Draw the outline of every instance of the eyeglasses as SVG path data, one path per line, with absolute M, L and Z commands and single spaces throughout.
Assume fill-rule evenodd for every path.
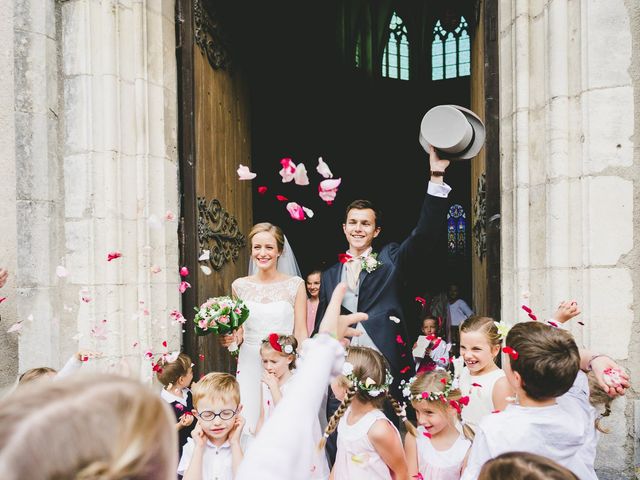
M 196 412 L 196 416 L 200 419 L 206 421 L 213 421 L 216 417 L 220 417 L 221 420 L 229 420 L 233 418 L 236 414 L 236 410 L 224 409 L 217 413 L 212 411 L 207 410 L 200 412 Z

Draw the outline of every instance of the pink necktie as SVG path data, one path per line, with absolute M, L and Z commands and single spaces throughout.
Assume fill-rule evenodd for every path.
M 347 283 L 350 290 L 354 292 L 357 290 L 360 272 L 362 270 L 360 257 L 353 257 L 345 263 L 346 270 L 347 275 Z

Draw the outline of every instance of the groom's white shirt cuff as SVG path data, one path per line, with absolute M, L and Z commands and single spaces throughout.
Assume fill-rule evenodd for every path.
M 445 183 L 440 184 L 429 181 L 428 184 L 428 188 L 427 193 L 434 196 L 443 198 L 447 198 L 451 190 L 451 187 Z

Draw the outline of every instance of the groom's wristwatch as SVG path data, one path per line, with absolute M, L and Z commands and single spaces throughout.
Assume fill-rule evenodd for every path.
M 431 176 L 436 177 L 444 177 L 445 173 L 444 171 L 435 171 L 431 170 L 430 173 Z

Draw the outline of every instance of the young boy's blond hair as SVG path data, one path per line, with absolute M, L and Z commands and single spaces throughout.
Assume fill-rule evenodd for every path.
M 194 407 L 204 398 L 219 399 L 240 405 L 240 387 L 235 377 L 227 373 L 213 372 L 204 376 L 196 383 L 191 387 Z

